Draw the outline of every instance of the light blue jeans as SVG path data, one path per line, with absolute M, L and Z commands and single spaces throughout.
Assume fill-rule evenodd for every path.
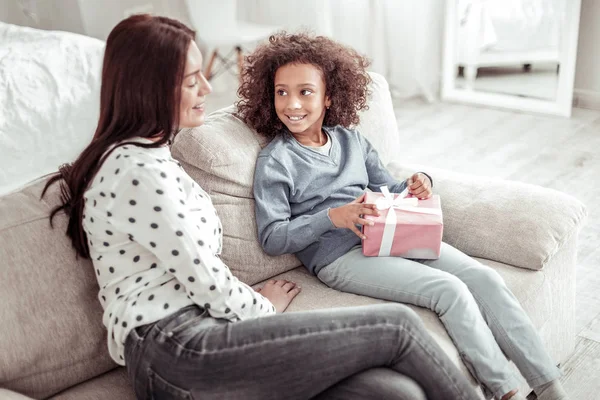
M 518 380 L 511 370 L 507 358 L 513 361 L 532 388 L 558 378 L 561 373 L 544 349 L 537 331 L 515 297 L 497 272 L 485 266 L 446 243 L 442 243 L 440 259 L 434 260 L 411 260 L 398 257 L 364 257 L 360 246 L 356 246 L 344 255 L 318 272 L 318 278 L 330 287 L 342 291 L 424 307 L 437 313 L 457 348 L 465 364 L 481 385 L 488 396 L 492 394 L 498 398 L 518 386 Z

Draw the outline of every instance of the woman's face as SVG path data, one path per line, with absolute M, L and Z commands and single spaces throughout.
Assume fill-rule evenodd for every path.
M 195 42 L 191 41 L 188 50 L 181 91 L 180 111 L 179 120 L 179 128 L 190 128 L 199 126 L 203 124 L 205 115 L 204 103 L 208 94 L 212 92 L 212 88 L 204 76 L 201 71 L 203 58 Z
M 311 64 L 287 64 L 277 69 L 274 79 L 275 98 L 274 102 L 277 115 L 290 132 L 294 134 L 310 135 L 320 133 L 326 109 L 331 103 L 329 98 L 325 95 L 326 90 L 321 70 Z

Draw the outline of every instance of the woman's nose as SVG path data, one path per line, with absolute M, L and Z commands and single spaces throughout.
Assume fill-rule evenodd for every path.
M 199 87 L 199 95 L 201 96 L 205 96 L 211 93 L 212 91 L 212 87 L 206 78 L 202 73 L 201 76 L 201 81 Z

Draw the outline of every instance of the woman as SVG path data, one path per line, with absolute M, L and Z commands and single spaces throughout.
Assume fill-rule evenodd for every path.
M 204 122 L 204 102 L 211 89 L 201 71 L 202 57 L 194 41 L 194 32 L 182 24 L 169 18 L 135 15 L 119 23 L 108 37 L 103 65 L 100 120 L 93 140 L 72 165 L 63 166 L 47 185 L 61 181 L 63 205 L 52 211 L 51 218 L 62 209 L 70 218 L 67 233 L 79 255 L 93 260 L 100 289 L 99 300 L 103 307 L 110 355 L 119 365 L 125 365 L 138 398 L 177 399 L 233 399 L 384 398 L 473 399 L 477 397 L 464 378 L 425 331 L 416 314 L 400 304 L 281 314 L 301 289 L 291 281 L 272 280 L 256 291 L 237 280 L 220 259 L 222 227 L 209 197 L 171 157 L 168 145 L 177 129 L 199 126 Z

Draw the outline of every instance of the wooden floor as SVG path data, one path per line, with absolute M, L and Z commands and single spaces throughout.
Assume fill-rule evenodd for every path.
M 569 193 L 587 205 L 589 217 L 579 236 L 577 275 L 576 321 L 578 335 L 576 351 L 562 367 L 564 374 L 563 383 L 572 400 L 600 400 L 600 111 L 575 109 L 570 119 L 446 103 L 427 103 L 419 98 L 394 102 L 395 111 L 401 140 L 407 151 L 401 155 L 407 163 L 416 163 L 468 173 L 490 176 L 536 184 Z

